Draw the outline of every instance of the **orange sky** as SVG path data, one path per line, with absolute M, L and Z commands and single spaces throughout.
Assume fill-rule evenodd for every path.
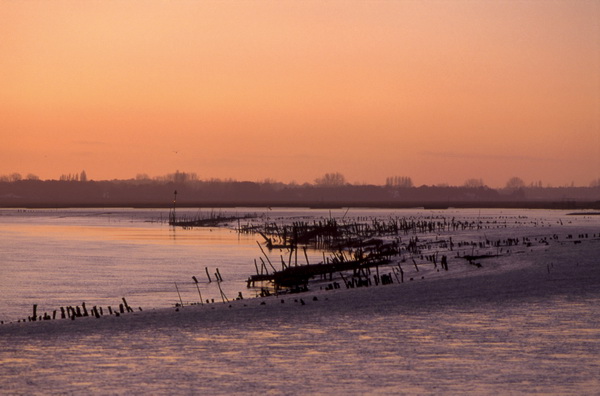
M 228 1 L 0 1 L 0 176 L 16 172 L 52 179 L 85 170 L 91 180 L 132 178 L 141 173 L 157 176 L 178 170 L 197 173 L 201 179 L 216 177 L 255 181 L 270 178 L 285 182 L 311 182 L 326 172 L 342 172 L 350 182 L 384 183 L 387 176 L 411 176 L 416 185 L 446 183 L 459 186 L 468 178 L 481 178 L 491 187 L 502 187 L 511 176 L 557 186 L 572 184 L 586 186 L 600 175 L 600 3 L 596 1 Z

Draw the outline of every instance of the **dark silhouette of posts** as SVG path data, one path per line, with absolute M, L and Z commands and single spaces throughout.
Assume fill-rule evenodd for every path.
M 201 305 L 203 305 L 203 301 L 199 287 L 198 283 L 199 283 L 196 277 L 194 276 L 192 276 L 192 278 L 194 281 L 197 288 Z
M 171 222 L 174 226 L 176 222 L 176 206 L 177 190 L 174 191 L 173 208 L 172 213 L 171 218 L 172 216 Z
M 176 291 L 177 289 L 177 294 L 178 294 L 181 305 L 182 308 L 183 306 L 183 302 L 178 288 L 177 283 L 175 283 Z

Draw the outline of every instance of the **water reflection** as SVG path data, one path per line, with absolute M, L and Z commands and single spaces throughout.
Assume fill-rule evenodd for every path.
M 422 304 L 415 312 L 405 313 L 400 310 L 391 310 L 384 314 L 361 310 L 360 314 L 349 316 L 342 313 L 313 311 L 267 321 L 250 316 L 234 325 L 206 323 L 197 320 L 184 325 L 149 326 L 135 331 L 99 329 L 90 333 L 70 333 L 55 337 L 12 337 L 9 345 L 1 342 L 0 381 L 7 385 L 8 391 L 46 386 L 58 393 L 121 393 L 132 389 L 144 393 L 214 393 L 320 393 L 329 388 L 339 391 L 347 388 L 357 393 L 497 393 L 592 394 L 597 390 L 600 349 L 600 323 L 597 298 L 586 298 L 574 305 L 560 295 L 549 299 L 532 299 L 522 304 L 499 304 L 484 303 L 467 308 L 460 304 Z
M 600 302 L 597 291 L 562 293 L 557 285 L 554 293 L 533 293 L 522 298 L 511 298 L 511 289 L 503 290 L 501 299 L 461 293 L 459 298 L 431 296 L 409 300 L 407 295 L 399 295 L 399 301 L 384 306 L 354 305 L 332 310 L 290 311 L 289 315 L 256 315 L 256 311 L 240 311 L 238 317 L 203 322 L 202 315 L 143 326 L 119 326 L 76 327 L 61 334 L 16 335 L 0 339 L 0 381 L 4 393 L 28 393 L 105 394 L 144 393 L 155 394 L 340 393 L 495 394 L 592 394 L 600 388 Z M 88 304 L 113 305 L 125 294 L 132 306 L 167 306 L 178 299 L 172 282 L 178 281 L 184 301 L 197 301 L 198 296 L 191 275 L 200 277 L 203 296 L 218 297 L 217 286 L 204 278 L 204 269 L 219 267 L 226 281 L 223 285 L 230 298 L 243 289 L 245 278 L 253 269 L 252 258 L 257 256 L 256 241 L 225 230 L 173 230 L 163 225 L 134 223 L 112 216 L 85 226 L 68 217 L 63 224 L 20 222 L 3 222 L 0 226 L 3 254 L 0 283 L 3 301 L 10 301 L 17 315 L 29 312 L 32 303 L 47 304 L 41 310 L 92 299 Z M 555 257 L 556 271 L 573 257 L 571 251 Z M 544 269 L 538 273 L 548 276 L 548 288 L 560 281 Z M 516 254 L 507 260 L 519 260 Z

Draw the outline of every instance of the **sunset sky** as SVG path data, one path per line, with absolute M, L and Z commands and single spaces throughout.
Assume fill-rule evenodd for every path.
M 0 0 L 0 176 L 15 172 L 51 179 L 85 170 L 90 180 L 127 179 L 143 173 L 154 177 L 178 171 L 195 172 L 201 179 L 218 178 L 257 181 L 269 178 L 284 182 L 311 182 L 326 172 L 342 172 L 350 182 L 383 184 L 388 176 L 410 176 L 416 185 L 445 183 L 460 185 L 470 178 L 481 178 L 489 186 L 502 187 L 511 176 L 555 186 L 571 184 L 586 186 L 600 175 L 600 0 L 533 1 L 166 1 L 34 1 Z

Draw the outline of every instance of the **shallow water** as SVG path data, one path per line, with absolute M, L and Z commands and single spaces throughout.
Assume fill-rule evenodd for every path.
M 330 315 L 323 311 L 288 316 L 283 320 L 244 321 L 234 324 L 151 326 L 133 331 L 124 330 L 16 338 L 3 345 L 0 371 L 4 392 L 21 394 L 42 393 L 107 394 L 260 394 L 350 393 L 411 394 L 492 394 L 595 394 L 600 384 L 600 323 L 597 297 L 580 299 L 575 303 L 562 296 L 548 300 L 533 299 L 516 305 L 491 303 L 435 306 L 425 305 L 406 311 L 367 312 L 363 310 Z
M 229 228 L 201 228 L 185 229 L 169 227 L 165 222 L 169 214 L 164 210 L 104 209 L 0 210 L 0 321 L 12 321 L 25 318 L 31 314 L 33 304 L 38 304 L 38 313 L 50 313 L 62 306 L 79 305 L 85 301 L 88 306 L 118 306 L 124 296 L 132 307 L 152 308 L 172 306 L 180 302 L 179 295 L 184 303 L 198 303 L 200 298 L 192 278 L 194 275 L 200 282 L 200 292 L 204 299 L 222 300 L 215 277 L 217 267 L 224 280 L 221 285 L 226 298 L 235 298 L 240 292 L 247 297 L 256 295 L 256 291 L 246 289 L 246 279 L 255 272 L 255 259 L 260 266 L 261 252 L 256 243 L 264 240 L 259 236 L 238 233 Z M 460 233 L 467 239 L 482 237 L 492 232 L 500 236 L 511 235 L 516 226 L 522 228 L 521 232 L 548 234 L 544 227 L 556 223 L 556 214 L 548 211 L 525 218 L 522 211 L 513 212 L 468 210 L 456 211 L 384 210 L 370 209 L 334 210 L 280 209 L 274 210 L 238 209 L 222 213 L 235 215 L 256 214 L 259 222 L 317 219 L 335 216 L 339 218 L 376 216 L 381 217 L 459 217 L 482 221 L 489 230 L 469 231 Z M 192 218 L 199 215 L 206 216 L 220 211 L 179 210 L 178 216 Z M 271 260 L 279 269 L 282 258 L 287 262 L 289 258 L 286 252 L 275 250 L 270 253 Z M 309 261 L 313 263 L 324 260 L 321 252 L 308 250 Z M 301 253 L 297 259 L 302 265 L 305 260 Z M 208 282 L 206 268 L 213 282 Z
M 227 228 L 213 228 L 175 229 L 160 221 L 161 217 L 166 218 L 169 214 L 156 211 L 118 210 L 110 212 L 95 210 L 47 211 L 26 212 L 22 214 L 6 211 L 0 219 L 0 249 L 3 258 L 0 281 L 0 320 L 8 321 L 26 317 L 31 314 L 31 306 L 38 303 L 38 312 L 52 312 L 62 306 L 79 305 L 84 301 L 90 306 L 118 306 L 124 296 L 131 306 L 149 308 L 172 306 L 180 301 L 177 289 L 185 303 L 199 303 L 199 296 L 192 275 L 199 279 L 202 298 L 221 299 L 214 273 L 218 268 L 224 280 L 222 287 L 226 297 L 235 298 L 240 291 L 246 294 L 245 281 L 254 270 L 253 260 L 258 250 L 255 236 L 241 235 Z M 212 281 L 208 283 L 207 268 Z
M 23 331 L 41 323 L 0 331 L 0 382 L 3 394 L 323 394 L 328 393 L 371 394 L 596 394 L 600 386 L 600 321 L 599 242 L 592 237 L 575 246 L 565 236 L 578 232 L 600 232 L 600 219 L 568 218 L 557 212 L 534 212 L 518 226 L 486 230 L 486 237 L 506 235 L 561 235 L 562 243 L 534 251 L 535 255 L 516 253 L 496 265 L 530 268 L 516 279 L 486 263 L 473 284 L 460 280 L 471 268 L 449 274 L 451 282 L 398 285 L 398 296 L 373 305 L 364 300 L 335 304 L 337 293 L 302 306 L 289 297 L 283 306 L 273 298 L 265 300 L 287 310 L 271 315 L 256 305 L 251 312 L 237 306 L 226 315 L 184 316 L 172 321 L 123 322 L 116 326 L 58 326 L 49 331 Z M 160 223 L 147 223 L 140 219 L 161 217 L 159 213 L 125 210 L 109 216 L 89 212 L 29 214 L 4 213 L 0 220 L 1 247 L 4 261 L 1 280 L 2 310 L 17 315 L 28 315 L 32 302 L 51 307 L 88 301 L 92 304 L 115 304 L 123 294 L 133 304 L 150 308 L 168 306 L 177 301 L 173 283 L 201 274 L 206 295 L 216 291 L 206 280 L 203 271 L 206 262 L 217 263 L 232 293 L 253 270 L 252 258 L 260 256 L 255 239 L 220 229 L 172 230 Z M 498 218 L 498 212 L 464 212 L 463 216 Z M 184 298 L 192 300 L 197 294 L 193 284 L 181 287 Z M 528 277 L 544 275 L 544 282 L 528 283 Z M 524 212 L 506 214 L 514 223 Z M 258 300 L 247 300 L 247 304 L 258 304 Z

